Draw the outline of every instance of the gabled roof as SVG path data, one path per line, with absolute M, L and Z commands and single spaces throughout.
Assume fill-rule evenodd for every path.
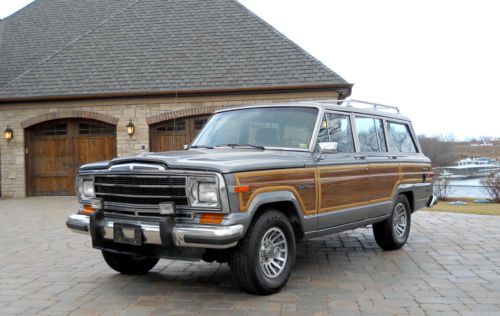
M 29 6 L 4 20 L 3 38 L 0 44 L 0 101 L 23 99 L 41 99 L 89 95 L 93 96 L 172 93 L 252 89 L 323 87 L 343 89 L 349 93 L 351 85 L 335 73 L 237 2 L 232 0 L 108 0 L 104 1 L 84 0 L 37 0 Z

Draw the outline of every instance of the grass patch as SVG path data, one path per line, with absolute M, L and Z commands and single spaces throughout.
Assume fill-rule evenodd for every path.
M 489 203 L 485 204 L 468 202 L 466 200 L 466 205 L 459 206 L 455 205 L 450 205 L 445 201 L 439 201 L 438 204 L 431 208 L 425 208 L 426 211 L 441 212 L 464 213 L 468 214 L 489 215 L 500 215 L 500 203 Z M 461 201 L 463 199 L 458 199 Z

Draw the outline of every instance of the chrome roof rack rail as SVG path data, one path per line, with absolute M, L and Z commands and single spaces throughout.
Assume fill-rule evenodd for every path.
M 397 106 L 393 106 L 376 103 L 358 100 L 352 99 L 345 100 L 341 100 L 331 99 L 333 100 L 328 100 L 312 101 L 315 103 L 332 104 L 332 105 L 366 109 L 367 107 L 376 111 L 381 110 L 389 110 L 394 111 L 399 114 L 400 112 L 399 108 Z M 364 105 L 364 107 L 362 106 L 358 106 L 360 105 Z

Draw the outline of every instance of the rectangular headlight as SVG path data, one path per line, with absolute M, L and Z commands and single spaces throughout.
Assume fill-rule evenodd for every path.
M 77 182 L 77 188 L 78 194 L 80 201 L 85 202 L 90 202 L 91 199 L 96 197 L 95 196 L 94 181 L 93 177 L 85 177 L 79 176 Z
M 198 207 L 207 207 L 212 208 L 219 207 L 219 184 L 217 178 L 213 177 L 188 177 L 188 193 L 191 206 Z
M 198 198 L 200 202 L 213 203 L 217 203 L 218 199 L 218 186 L 216 183 L 212 183 L 200 182 L 198 186 Z

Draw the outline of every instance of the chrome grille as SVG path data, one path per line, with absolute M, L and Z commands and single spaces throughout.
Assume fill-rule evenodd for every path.
M 96 196 L 103 199 L 105 211 L 107 213 L 115 213 L 119 212 L 139 215 L 150 216 L 155 214 L 159 214 L 159 209 L 158 204 L 165 202 L 175 202 L 176 206 L 180 207 L 189 205 L 188 199 L 186 195 L 186 177 L 174 175 L 156 175 L 152 176 L 146 175 L 104 175 L 102 176 L 95 176 L 95 188 Z

